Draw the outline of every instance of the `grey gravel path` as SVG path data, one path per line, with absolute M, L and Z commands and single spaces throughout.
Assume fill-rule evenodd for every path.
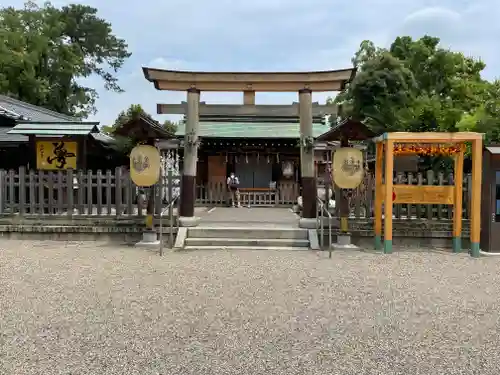
M 264 374 L 499 374 L 500 258 L 472 259 L 466 255 L 426 252 L 397 253 L 389 256 L 369 253 L 335 253 L 333 259 L 314 252 L 207 252 L 167 253 L 163 259 L 150 251 L 92 243 L 22 242 L 0 240 L 0 374 Z

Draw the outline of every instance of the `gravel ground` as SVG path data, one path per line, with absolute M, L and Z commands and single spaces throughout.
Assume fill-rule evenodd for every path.
M 500 258 L 472 259 L 468 256 L 433 252 L 406 252 L 389 255 L 355 252 L 335 253 L 331 260 L 321 252 L 206 252 L 168 253 L 162 258 L 150 251 L 95 243 L 29 242 L 1 240 L 0 248 L 0 374 L 239 374 L 385 374 L 500 374 L 500 337 L 498 315 L 500 304 Z

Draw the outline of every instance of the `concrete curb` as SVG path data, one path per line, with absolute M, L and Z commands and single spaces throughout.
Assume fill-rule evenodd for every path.
M 486 257 L 495 257 L 500 256 L 500 252 L 489 252 L 481 251 L 480 249 L 480 255 Z

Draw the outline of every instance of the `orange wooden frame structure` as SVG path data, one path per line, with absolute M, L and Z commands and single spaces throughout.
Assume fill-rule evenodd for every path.
M 393 211 L 393 204 L 385 204 L 383 213 L 382 207 L 384 202 L 419 204 L 454 204 L 453 229 L 453 252 L 461 252 L 462 218 L 463 165 L 465 143 L 470 142 L 472 146 L 472 187 L 470 229 L 471 255 L 477 258 L 480 254 L 480 221 L 481 199 L 482 161 L 483 134 L 470 132 L 444 133 L 435 132 L 419 133 L 396 132 L 394 133 L 386 133 L 374 139 L 376 146 L 375 191 L 375 218 L 374 229 L 376 249 L 382 249 L 382 214 L 384 214 L 384 253 L 392 253 Z M 459 151 L 454 154 L 455 163 L 454 186 L 421 186 L 393 185 L 393 177 L 395 144 L 451 144 L 459 146 Z M 385 174 L 385 183 L 382 181 Z

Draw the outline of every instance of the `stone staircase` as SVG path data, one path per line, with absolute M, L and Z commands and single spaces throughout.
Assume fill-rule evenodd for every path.
M 293 228 L 263 228 L 199 227 L 186 228 L 184 241 L 180 243 L 178 247 L 182 247 L 186 250 L 310 250 L 309 231 L 305 229 Z

